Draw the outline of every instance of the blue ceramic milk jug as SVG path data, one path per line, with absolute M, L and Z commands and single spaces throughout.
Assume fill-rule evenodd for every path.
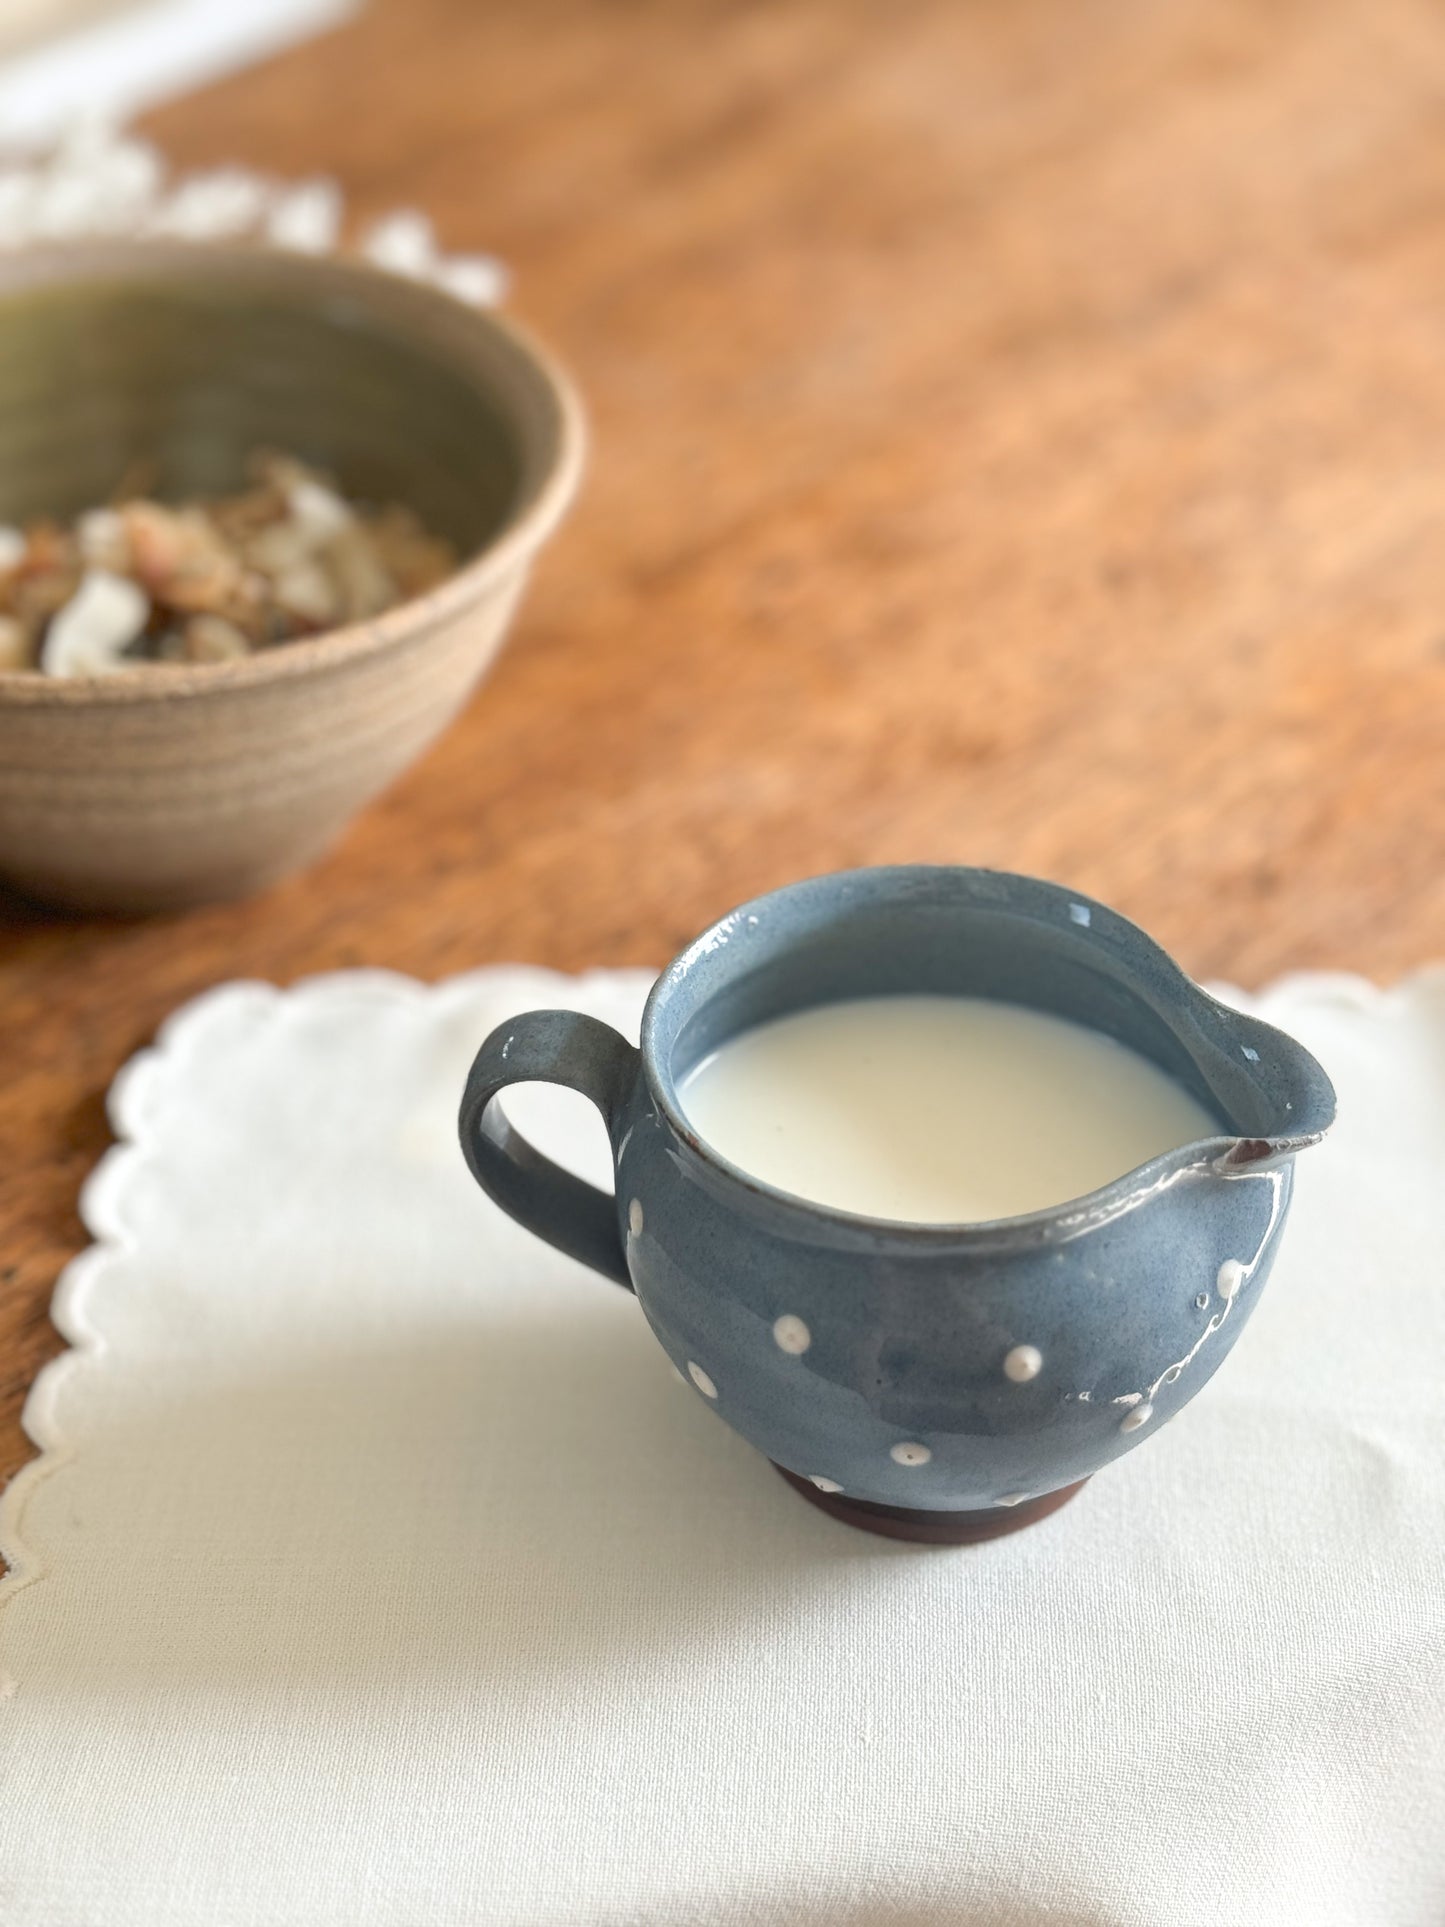
M 638 1050 L 605 1024 L 573 1012 L 531 1012 L 501 1026 L 480 1048 L 461 1108 L 462 1147 L 482 1189 L 539 1235 L 634 1291 L 657 1338 L 702 1398 L 816 1503 L 853 1523 L 904 1537 L 951 1541 L 993 1536 L 1055 1509 L 1096 1470 L 1147 1439 L 1205 1384 L 1237 1339 L 1265 1284 L 1289 1210 L 1295 1154 L 1320 1140 L 1334 1118 L 1334 1093 L 1322 1068 L 1295 1040 L 1206 996 L 1140 929 L 1098 903 L 1047 882 L 977 869 L 908 866 L 822 876 L 757 899 L 721 919 L 668 966 L 648 999 Z M 1031 1006 L 1093 1027 L 1154 1061 L 1216 1118 L 1218 1130 L 1053 1209 L 985 1223 L 915 1225 L 872 1219 L 798 1199 L 727 1162 L 692 1129 L 677 1093 L 690 1068 L 744 1028 L 832 1000 L 901 993 L 970 995 Z M 616 1196 L 606 1196 L 542 1157 L 511 1128 L 495 1099 L 510 1082 L 551 1080 L 589 1095 L 605 1118 L 616 1168 Z

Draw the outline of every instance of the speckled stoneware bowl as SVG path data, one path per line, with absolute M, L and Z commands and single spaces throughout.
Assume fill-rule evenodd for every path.
M 346 493 L 381 503 L 403 502 L 459 547 L 464 566 L 434 590 L 373 619 L 215 667 L 157 666 L 85 681 L 0 672 L 0 876 L 41 897 L 89 907 L 149 909 L 242 895 L 308 863 L 335 838 L 355 811 L 406 768 L 454 716 L 495 653 L 537 550 L 556 525 L 577 484 L 583 446 L 579 410 L 563 377 L 524 335 L 491 314 L 367 265 L 254 248 L 118 241 L 0 254 L 0 523 L 75 512 L 106 501 L 132 463 L 152 464 L 155 492 L 169 498 L 225 493 L 241 484 L 245 459 L 257 446 L 282 448 L 334 473 Z
M 645 1009 L 640 1052 L 596 1019 L 565 1012 L 531 1012 L 496 1030 L 477 1055 L 461 1110 L 462 1145 L 477 1182 L 522 1224 L 636 1292 L 654 1333 L 700 1394 L 811 1500 L 850 1522 L 901 1537 L 956 1543 L 1001 1534 L 1057 1508 L 1095 1471 L 1152 1436 L 1212 1375 L 1236 1341 L 1266 1282 L 1289 1207 L 1295 1153 L 1321 1139 L 1334 1117 L 1334 1093 L 1320 1065 L 1289 1036 L 1211 1000 L 1136 926 L 1096 902 L 1042 881 L 968 868 L 871 869 L 814 879 L 746 904 L 695 941 L 661 976 Z M 691 1129 L 677 1092 L 689 1069 L 739 1031 L 795 1010 L 844 998 L 894 993 L 966 994 L 1026 1004 L 1097 1028 L 1160 1065 L 1219 1120 L 1218 1134 L 1161 1156 L 1091 1194 L 1027 1216 L 958 1226 L 887 1223 L 800 1201 L 731 1166 Z M 509 1083 L 553 1080 L 589 1095 L 605 1117 L 617 1169 L 615 1200 L 547 1162 L 511 1130 L 494 1099 Z

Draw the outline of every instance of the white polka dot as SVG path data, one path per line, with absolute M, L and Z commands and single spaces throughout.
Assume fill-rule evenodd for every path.
M 1016 1492 L 999 1496 L 994 1502 L 995 1506 L 1008 1507 L 1014 1507 L 1026 1501 L 1030 1495 L 1022 1492 Z
M 1003 1360 L 1003 1370 L 1006 1377 L 1014 1383 L 1025 1383 L 1036 1377 L 1042 1368 L 1042 1356 L 1038 1349 L 1031 1345 L 1019 1345 L 1012 1348 Z
M 1151 1403 L 1144 1402 L 1128 1412 L 1121 1422 L 1120 1428 L 1121 1432 L 1132 1432 L 1144 1426 L 1153 1416 L 1153 1407 Z
M 840 1493 L 843 1489 L 839 1483 L 826 1477 L 816 1476 L 810 1476 L 809 1482 L 813 1484 L 817 1489 L 825 1493 Z
M 640 1237 L 644 1228 L 644 1215 L 642 1206 L 636 1198 L 629 1203 L 628 1214 L 628 1223 L 630 1234 L 634 1237 Z
M 1071 902 L 1069 908 L 1070 917 L 1073 922 L 1084 927 L 1089 927 L 1091 923 L 1091 910 L 1089 906 L 1075 902 Z
M 716 1399 L 718 1395 L 717 1388 L 709 1374 L 695 1362 L 689 1360 L 687 1369 L 692 1381 L 703 1395 L 710 1399 Z
M 906 1466 L 918 1466 L 929 1462 L 932 1456 L 930 1449 L 920 1442 L 903 1442 L 893 1445 L 890 1455 L 894 1462 Z
M 806 1322 L 794 1315 L 788 1314 L 778 1317 L 773 1326 L 773 1337 L 779 1348 L 788 1354 L 797 1355 L 806 1351 L 812 1343 L 811 1334 Z
M 1227 1259 L 1220 1267 L 1217 1277 L 1217 1289 L 1226 1302 L 1233 1301 L 1244 1281 L 1244 1266 L 1236 1259 Z

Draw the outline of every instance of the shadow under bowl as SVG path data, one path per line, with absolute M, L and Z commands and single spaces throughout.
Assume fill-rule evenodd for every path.
M 564 377 L 519 329 L 448 295 L 363 264 L 248 247 L 117 241 L 21 252 L 0 261 L 0 522 L 72 515 L 108 500 L 127 471 L 145 467 L 145 492 L 170 500 L 215 496 L 243 486 L 248 455 L 273 446 L 330 472 L 349 497 L 408 506 L 465 559 L 440 586 L 377 617 L 215 667 L 149 665 L 107 677 L 70 680 L 0 672 L 0 877 L 40 898 L 86 908 L 152 910 L 244 895 L 314 860 L 361 807 L 410 765 L 452 719 L 495 654 L 535 556 L 575 493 L 584 447 L 580 409 Z

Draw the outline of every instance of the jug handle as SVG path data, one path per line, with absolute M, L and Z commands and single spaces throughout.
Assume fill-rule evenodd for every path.
M 554 1083 L 578 1091 L 597 1105 L 615 1145 L 618 1123 L 634 1085 L 641 1054 L 610 1026 L 582 1013 L 558 1010 L 527 1012 L 498 1026 L 481 1046 L 469 1073 L 459 1116 L 460 1142 L 470 1170 L 483 1191 L 530 1232 L 631 1290 L 631 1284 L 615 1199 L 556 1164 L 533 1147 L 508 1121 L 496 1099 L 509 1084 L 539 1081 Z

